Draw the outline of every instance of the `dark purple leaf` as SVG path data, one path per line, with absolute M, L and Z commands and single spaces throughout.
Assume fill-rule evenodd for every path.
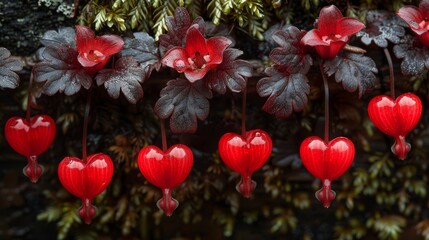
M 159 40 L 159 44 L 162 51 L 165 52 L 174 47 L 179 46 L 183 46 L 186 34 L 189 27 L 193 24 L 198 24 L 200 32 L 203 33 L 205 32 L 203 19 L 199 17 L 197 18 L 191 23 L 191 18 L 186 8 L 179 7 L 175 9 L 174 16 L 168 16 L 166 20 L 167 29 L 167 33 L 160 35 Z
M 137 61 L 131 56 L 127 57 L 122 57 L 117 60 L 115 64 L 113 69 L 104 69 L 99 72 L 95 78 L 98 85 L 104 85 L 108 93 L 112 98 L 117 99 L 122 91 L 123 94 L 129 102 L 134 104 L 143 97 L 143 90 L 141 84 L 144 80 L 144 70 L 140 68 Z
M 144 32 L 138 32 L 133 34 L 135 38 L 125 38 L 125 44 L 123 49 L 120 53 L 121 56 L 130 56 L 134 57 L 142 69 L 144 69 L 145 75 L 145 79 L 148 78 L 153 70 L 159 71 L 161 64 L 157 46 L 154 39 L 148 34 Z
M 395 13 L 383 10 L 369 10 L 367 13 L 367 22 L 369 23 L 373 23 L 385 26 L 397 26 L 408 27 L 407 23 L 403 20 L 396 14 Z
M 92 83 L 92 77 L 85 72 L 83 68 L 77 60 L 78 52 L 74 49 L 67 46 L 61 46 L 63 47 L 56 48 L 46 47 L 41 54 L 42 60 L 34 66 L 35 78 L 34 78 L 36 82 L 42 82 L 46 81 L 43 87 L 43 93 L 49 95 L 53 95 L 58 92 L 63 92 L 67 95 L 72 95 L 78 92 L 83 87 L 88 90 Z
M 206 32 L 206 23 L 202 17 L 200 15 L 193 20 L 191 25 L 197 24 L 200 31 L 200 32 L 204 34 L 205 33 L 209 34 L 212 33 L 214 34 L 214 32 L 210 32 L 207 30 Z M 222 36 L 221 32 L 222 26 L 219 26 L 219 31 L 214 35 L 218 36 Z M 225 34 L 228 35 L 230 34 Z
M 165 88 L 161 90 L 160 99 L 156 102 L 154 110 L 161 119 L 166 119 L 170 117 L 170 127 L 173 133 L 192 133 L 196 131 L 197 127 L 197 119 L 203 120 L 209 115 L 209 103 L 208 99 L 212 98 L 212 93 L 209 88 L 207 88 L 203 81 L 197 81 L 192 83 L 185 79 L 179 79 L 170 80 Z
M 400 44 L 394 46 L 393 51 L 397 58 L 403 59 L 401 66 L 401 70 L 404 75 L 418 75 L 422 73 L 425 68 L 429 70 L 429 52 L 428 48 L 424 47 L 417 38 L 410 35 L 406 35 L 402 40 Z
M 222 63 L 212 70 L 207 73 L 203 80 L 211 89 L 223 95 L 226 91 L 226 88 L 228 88 L 233 92 L 240 92 L 246 88 L 246 84 L 247 82 L 246 77 L 252 77 L 252 65 L 246 61 L 237 59 L 243 52 L 237 49 L 229 48 L 225 50 Z
M 367 45 L 371 44 L 372 41 L 378 46 L 384 48 L 388 47 L 388 41 L 397 44 L 405 34 L 404 24 L 407 24 L 402 20 L 395 14 L 386 11 L 372 10 L 367 12 L 367 23 L 366 28 L 356 34 L 356 36 L 361 37 L 362 42 Z
M 271 51 L 270 58 L 275 64 L 280 66 L 286 69 L 291 73 L 301 73 L 306 74 L 310 68 L 313 62 L 311 56 L 307 53 L 308 47 L 300 43 L 301 39 L 306 33 L 305 31 L 301 31 L 297 28 L 293 26 L 289 26 L 286 30 L 279 30 L 273 35 L 273 39 L 279 46 Z
M 40 40 L 41 43 L 46 47 L 59 47 L 60 45 L 67 44 L 70 48 L 75 48 L 76 44 L 76 36 L 75 29 L 71 27 L 67 27 L 63 28 L 60 28 L 58 31 L 52 30 L 45 32 L 43 36 Z
M 273 38 L 273 35 L 280 30 L 286 31 L 289 26 L 290 25 L 284 25 L 282 24 L 278 23 L 269 27 L 263 34 L 265 41 L 274 46 L 276 45 L 276 43 Z
M 329 76 L 335 74 L 336 82 L 341 82 L 344 88 L 349 92 L 353 92 L 359 89 L 359 98 L 368 91 L 367 90 L 371 89 L 375 87 L 377 83 L 377 79 L 375 74 L 378 72 L 375 62 L 370 58 L 361 54 L 347 52 L 331 60 L 326 60 L 324 63 L 324 69 Z
M 259 80 L 256 87 L 258 93 L 261 97 L 265 97 L 269 96 L 262 109 L 270 114 L 274 114 L 277 118 L 285 118 L 291 115 L 293 111 L 300 111 L 304 109 L 308 101 L 307 97 L 310 91 L 310 88 L 307 77 L 301 73 L 290 74 L 289 72 L 278 67 L 270 67 L 265 70 L 265 73 L 269 76 Z
M 221 36 L 227 37 L 231 37 L 230 34 L 230 29 L 227 24 L 223 23 L 221 23 L 218 25 L 213 24 L 212 22 L 208 21 L 209 22 L 204 22 L 204 24 L 199 24 L 200 28 L 200 32 L 202 27 L 205 27 L 205 33 L 206 37 Z M 194 20 L 194 21 L 195 22 L 197 19 Z
M 23 66 L 23 63 L 17 59 L 13 58 L 10 57 L 10 53 L 6 48 L 0 47 L 0 87 L 3 88 L 9 88 L 13 89 L 17 87 L 19 84 L 19 76 L 14 72 L 22 70 Z

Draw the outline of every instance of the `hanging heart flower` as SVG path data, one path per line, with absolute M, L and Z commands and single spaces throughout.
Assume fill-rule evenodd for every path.
M 167 216 L 171 216 L 173 212 L 178 206 L 178 201 L 172 197 L 171 192 L 174 188 L 178 187 L 186 178 L 189 174 L 193 165 L 193 155 L 191 150 L 185 145 L 177 144 L 170 147 L 165 153 L 157 147 L 152 145 L 142 148 L 138 156 L 138 165 L 142 174 L 149 182 L 162 190 L 163 197 L 157 202 L 158 208 L 164 211 Z
M 341 137 L 336 138 L 327 143 L 318 137 L 312 136 L 307 138 L 301 143 L 300 150 L 300 155 L 302 162 L 308 171 L 315 177 L 321 180 L 323 184 L 322 188 L 316 192 L 316 198 L 321 201 L 324 207 L 329 208 L 331 203 L 335 198 L 335 193 L 331 188 L 331 182 L 345 173 L 352 163 L 354 158 L 355 152 L 354 144 L 347 138 Z
M 369 117 L 376 127 L 382 132 L 390 136 L 394 137 L 395 141 L 391 149 L 394 154 L 401 160 L 405 159 L 411 148 L 410 144 L 405 140 L 407 134 L 415 128 L 420 119 L 422 111 L 422 103 L 417 95 L 410 93 L 406 93 L 401 95 L 394 100 L 388 96 L 382 95 L 376 96 L 369 102 L 368 109 L 368 113 Z
M 229 168 L 230 168 L 241 175 L 241 179 L 236 188 L 244 197 L 249 198 L 256 186 L 256 182 L 251 179 L 253 173 L 264 165 L 271 153 L 272 149 L 272 141 L 267 132 L 257 129 L 255 130 L 247 131 L 244 136 L 244 137 L 235 133 L 227 133 L 222 136 L 219 142 L 219 153 L 221 158 Z
M 60 181 L 66 190 L 82 200 L 82 205 L 78 213 L 85 223 L 90 224 L 96 213 L 94 206 L 92 204 L 92 199 L 104 191 L 112 179 L 114 167 L 112 161 L 109 156 L 101 153 L 98 153 L 88 156 L 86 162 L 76 157 L 65 157 L 60 163 L 58 169 L 58 174 Z
M 13 117 L 8 120 L 5 125 L 5 137 L 10 146 L 18 153 L 28 158 L 28 164 L 24 167 L 23 172 L 32 182 L 36 183 L 43 172 L 42 166 L 38 164 L 37 157 L 48 149 L 48 148 L 52 143 L 55 137 L 56 131 L 56 126 L 54 121 L 49 115 L 36 115 L 28 121 L 26 119 L 19 117 Z

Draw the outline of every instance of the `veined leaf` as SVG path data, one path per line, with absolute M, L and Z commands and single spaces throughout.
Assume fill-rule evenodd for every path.
M 197 127 L 197 119 L 203 120 L 209 115 L 209 103 L 208 99 L 212 98 L 212 93 L 209 88 L 205 85 L 203 81 L 197 81 L 192 83 L 185 79 L 179 79 L 170 80 L 165 88 L 160 92 L 161 98 L 156 102 L 154 110 L 161 119 L 166 119 L 170 117 L 170 127 L 173 133 L 192 133 L 196 131 Z
M 196 18 L 192 23 L 189 13 L 184 7 L 178 7 L 174 12 L 174 16 L 168 16 L 165 21 L 166 21 L 167 33 L 163 34 L 159 36 L 159 45 L 162 51 L 167 51 L 172 48 L 178 46 L 183 46 L 185 39 L 186 33 L 190 26 L 194 24 L 198 24 L 200 32 L 203 33 L 205 32 L 204 22 L 201 17 Z
M 359 90 L 359 97 L 361 97 L 369 90 L 375 88 L 378 80 L 375 74 L 378 73 L 378 70 L 375 63 L 372 59 L 361 54 L 347 52 L 342 54 L 331 60 L 326 60 L 323 65 L 326 72 L 329 76 L 335 74 L 336 82 L 341 82 L 345 90 L 352 92 Z
M 141 84 L 144 80 L 144 70 L 138 66 L 138 62 L 132 57 L 131 56 L 127 57 L 123 57 L 118 59 L 112 69 L 104 69 L 99 72 L 95 78 L 98 85 L 104 85 L 108 93 L 112 98 L 117 99 L 122 91 L 123 94 L 129 102 L 134 104 L 143 97 L 143 90 Z
M 40 40 L 41 43 L 46 47 L 59 47 L 64 44 L 67 44 L 69 47 L 74 48 L 76 47 L 76 36 L 75 29 L 71 27 L 66 27 L 64 28 L 60 28 L 58 31 L 52 30 L 45 32 L 43 36 Z
M 154 39 L 148 34 L 143 32 L 134 33 L 134 38 L 125 38 L 125 44 L 123 49 L 120 53 L 121 56 L 133 56 L 145 73 L 145 78 L 148 78 L 153 70 L 160 70 L 161 64 L 157 46 Z
M 272 37 L 273 39 L 279 46 L 271 51 L 270 58 L 275 64 L 287 69 L 291 73 L 298 73 L 307 74 L 313 62 L 311 57 L 308 53 L 309 48 L 299 42 L 306 33 L 293 26 L 289 26 L 286 30 L 280 30 L 274 33 Z
M 394 46 L 393 51 L 396 57 L 402 59 L 401 68 L 402 73 L 406 75 L 417 75 L 421 74 L 424 70 L 429 68 L 429 50 L 420 43 L 418 39 L 410 35 L 406 35 L 403 39 L 400 44 Z
M 221 94 L 225 94 L 227 88 L 234 92 L 239 92 L 243 91 L 246 87 L 247 82 L 246 77 L 252 77 L 252 68 L 251 64 L 243 60 L 237 59 L 243 52 L 237 49 L 229 48 L 225 50 L 222 63 L 218 65 L 215 69 L 209 71 L 203 80 L 213 90 Z
M 10 57 L 10 53 L 6 48 L 0 47 L 0 87 L 3 88 L 10 88 L 12 89 L 16 88 L 19 84 L 19 77 L 15 72 L 22 70 L 23 66 L 23 63 L 17 59 L 13 58 Z
M 72 95 L 78 92 L 83 87 L 88 90 L 92 84 L 92 77 L 86 73 L 81 65 L 78 61 L 78 52 L 74 49 L 68 46 L 64 45 L 57 48 L 46 47 L 41 54 L 42 62 L 38 63 L 34 66 L 34 70 L 35 74 L 34 79 L 37 82 L 45 82 L 43 88 L 43 92 L 48 95 L 53 95 L 58 92 L 63 92 L 67 95 Z
M 290 74 L 289 72 L 277 67 L 270 67 L 265 70 L 265 73 L 269 76 L 259 80 L 257 84 L 257 92 L 262 97 L 269 97 L 263 107 L 263 110 L 280 118 L 285 118 L 291 115 L 293 111 L 302 111 L 307 104 L 308 99 L 307 97 L 310 92 L 310 88 L 307 77 L 301 73 Z

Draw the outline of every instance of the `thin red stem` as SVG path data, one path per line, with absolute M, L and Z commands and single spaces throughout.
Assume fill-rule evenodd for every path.
M 27 98 L 26 115 L 26 120 L 29 124 L 30 121 L 31 113 L 31 103 L 32 93 L 33 77 L 33 72 L 31 72 L 30 79 L 29 78 L 28 94 Z
M 325 110 L 324 117 L 324 140 L 327 144 L 329 141 L 329 87 L 326 74 L 324 72 L 323 66 L 321 61 L 320 60 L 319 65 L 323 81 L 324 87 L 324 93 L 325 97 L 324 106 Z
M 242 93 L 243 93 L 242 102 L 242 113 L 241 115 L 242 119 L 241 126 L 242 136 L 245 137 L 246 131 L 246 109 L 247 93 L 247 89 L 244 89 Z
M 384 53 L 386 57 L 389 67 L 389 71 L 390 89 L 390 94 L 392 99 L 395 99 L 395 85 L 394 72 L 392 59 L 389 50 L 386 48 L 384 48 Z
M 85 108 L 84 118 L 84 122 L 82 140 L 82 159 L 85 163 L 87 159 L 87 141 L 88 129 L 89 117 L 92 91 L 91 92 L 91 88 L 88 92 L 87 97 Z
M 167 143 L 166 130 L 165 125 L 165 121 L 166 120 L 162 119 L 160 121 L 161 132 L 162 144 L 162 148 L 163 152 L 166 152 L 168 148 Z

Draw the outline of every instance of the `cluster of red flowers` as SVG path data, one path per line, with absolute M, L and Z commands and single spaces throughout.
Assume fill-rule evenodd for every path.
M 161 61 L 164 65 L 174 69 L 179 73 L 183 73 L 186 79 L 193 84 L 207 76 L 210 71 L 216 71 L 223 62 L 232 41 L 225 37 L 213 37 L 206 39 L 196 23 L 187 28 L 183 46 L 175 46 L 167 50 Z M 138 164 L 142 173 L 150 182 L 163 190 L 163 196 L 158 205 L 169 216 L 179 204 L 171 195 L 171 190 L 181 184 L 190 172 L 193 162 L 192 150 L 183 145 L 175 145 L 168 149 L 161 150 L 153 145 L 142 149 L 138 158 Z M 79 213 L 88 224 L 96 213 L 91 200 L 106 188 L 113 175 L 113 164 L 109 156 L 100 153 L 86 156 L 82 160 L 75 157 L 64 157 L 58 170 L 60 181 L 68 191 L 82 199 L 83 203 Z M 312 174 L 323 182 L 323 187 L 316 195 L 326 208 L 336 196 L 331 189 L 331 182 L 342 175 L 352 164 L 355 152 L 354 145 L 349 139 L 342 137 L 331 140 L 327 139 L 323 140 L 316 136 L 311 136 L 302 143 L 300 153 L 304 165 Z M 219 142 L 220 156 L 229 167 L 242 175 L 242 178 L 236 189 L 246 197 L 251 195 L 256 185 L 251 179 L 252 173 L 260 168 L 269 158 L 272 148 L 272 142 L 267 132 L 258 129 L 249 131 L 243 131 L 242 136 L 232 133 L 225 134 Z M 400 159 L 404 159 L 410 150 L 410 146 L 405 140 L 405 135 L 413 129 L 419 120 L 421 112 L 421 103 L 417 96 L 410 94 L 405 94 L 394 100 L 381 95 L 372 100 L 369 107 L 369 116 L 376 126 L 385 133 L 396 138 L 392 150 Z M 23 119 L 16 117 L 9 120 L 5 128 L 6 138 L 14 150 L 28 158 L 29 163 L 24 169 L 24 173 L 35 183 L 44 170 L 37 163 L 37 156 L 45 151 L 53 141 L 56 129 L 55 123 L 49 116 L 39 115 L 32 118 Z M 317 27 L 306 33 L 299 42 L 300 45 L 314 47 L 321 61 L 329 61 L 337 57 L 353 35 L 365 28 L 365 24 L 354 18 L 344 17 L 338 8 L 332 5 L 323 8 L 316 23 Z M 111 57 L 122 50 L 124 43 L 121 37 L 114 35 L 95 36 L 94 32 L 88 27 L 76 26 L 76 47 L 74 51 L 81 69 L 92 78 L 97 73 L 105 67 Z M 418 7 L 406 6 L 400 9 L 397 14 L 406 22 L 424 45 L 429 47 L 429 0 L 423 0 Z M 406 113 L 412 113 L 406 119 Z

